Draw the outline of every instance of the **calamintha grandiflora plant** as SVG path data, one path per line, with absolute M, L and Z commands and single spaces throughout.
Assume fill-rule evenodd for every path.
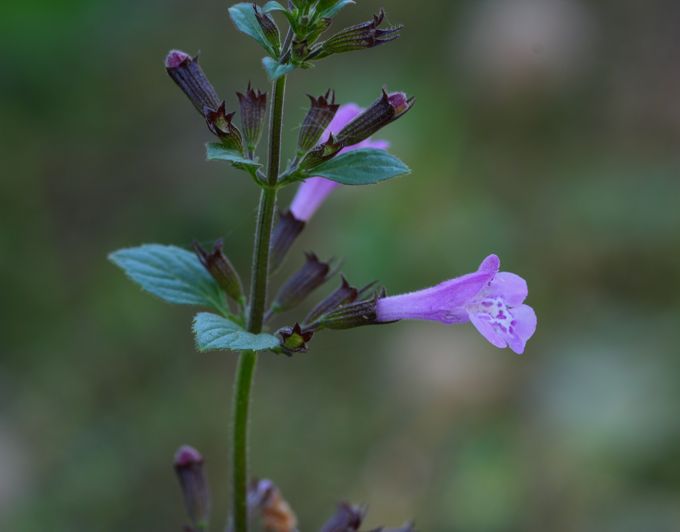
M 320 60 L 336 54 L 372 48 L 398 38 L 401 27 L 387 25 L 383 10 L 369 20 L 325 37 L 336 14 L 353 0 L 292 0 L 285 6 L 273 0 L 261 6 L 254 3 L 239 3 L 228 9 L 232 21 L 239 30 L 254 39 L 266 52 L 262 64 L 273 85 L 269 96 L 250 87 L 237 95 L 240 112 L 240 128 L 235 123 L 232 109 L 218 94 L 199 65 L 198 58 L 177 50 L 170 51 L 164 63 L 168 73 L 206 122 L 216 141 L 207 145 L 207 159 L 224 161 L 248 175 L 260 190 L 248 297 L 239 275 L 224 252 L 224 243 L 218 240 L 209 251 L 196 242 L 191 251 L 172 246 L 151 244 L 117 251 L 110 257 L 131 279 L 147 291 L 170 303 L 196 305 L 211 310 L 195 315 L 193 329 L 199 351 L 226 350 L 240 353 L 234 387 L 230 447 L 232 472 L 230 530 L 248 531 L 251 519 L 259 518 L 264 530 L 280 532 L 297 530 L 296 516 L 270 480 L 248 481 L 248 424 L 250 397 L 258 353 L 291 355 L 307 351 L 313 336 L 326 329 L 338 330 L 407 319 L 432 320 L 447 324 L 471 322 L 491 344 L 521 353 L 536 327 L 536 317 L 531 307 L 524 305 L 528 285 L 517 275 L 499 271 L 499 258 L 490 254 L 476 271 L 416 292 L 389 297 L 375 282 L 356 289 L 345 279 L 304 316 L 291 319 L 288 326 L 269 332 L 266 328 L 271 318 L 293 310 L 336 274 L 337 263 L 320 261 L 315 254 L 307 254 L 301 267 L 270 296 L 269 280 L 283 262 L 290 248 L 325 199 L 339 185 L 369 185 L 409 173 L 407 166 L 388 152 L 388 142 L 370 138 L 381 129 L 408 113 L 415 100 L 402 92 L 377 91 L 377 99 L 364 110 L 355 104 L 338 105 L 333 90 L 310 100 L 310 108 L 299 128 L 296 150 L 285 167 L 280 166 L 286 77 L 297 68 L 310 68 Z M 208 529 L 210 502 L 200 454 L 191 447 L 181 447 L 174 460 L 182 488 L 191 525 L 185 530 L 202 531 Z M 321 531 L 358 531 L 363 517 L 363 509 L 343 503 Z M 278 190 L 300 184 L 290 208 L 277 210 Z M 268 152 L 266 167 L 256 155 L 267 116 L 269 105 Z M 283 35 L 274 19 L 275 14 L 289 27 Z M 397 530 L 412 530 L 411 524 Z

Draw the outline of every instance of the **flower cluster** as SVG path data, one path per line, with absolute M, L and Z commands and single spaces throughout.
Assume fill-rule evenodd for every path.
M 346 278 L 300 318 L 289 320 L 286 313 L 294 312 L 339 272 L 340 260 L 321 260 L 315 253 L 306 253 L 304 263 L 274 290 L 270 286 L 301 233 L 333 191 L 342 185 L 358 186 L 376 184 L 411 172 L 407 166 L 388 151 L 390 143 L 377 137 L 382 129 L 405 116 L 414 106 L 415 99 L 403 92 L 382 90 L 371 105 L 339 104 L 332 89 L 317 97 L 310 96 L 310 107 L 299 128 L 296 149 L 284 168 L 281 163 L 286 77 L 298 68 L 310 68 L 319 61 L 336 54 L 371 49 L 397 40 L 403 26 L 387 24 L 384 10 L 367 20 L 324 37 L 339 11 L 355 2 L 348 0 L 290 0 L 286 2 L 241 2 L 229 7 L 229 15 L 236 28 L 264 49 L 263 67 L 273 86 L 269 95 L 250 86 L 238 94 L 234 112 L 211 83 L 196 57 L 177 49 L 167 53 L 164 68 L 203 119 L 217 141 L 207 144 L 207 158 L 245 172 L 259 189 L 260 196 L 248 295 L 238 272 L 225 251 L 229 246 L 219 239 L 210 251 L 194 241 L 193 252 L 174 246 L 152 244 L 116 251 L 109 258 L 143 289 L 170 303 L 201 306 L 211 311 L 196 314 L 193 325 L 198 350 L 227 350 L 240 352 L 235 380 L 231 439 L 232 505 L 228 530 L 248 532 L 250 520 L 257 519 L 271 532 L 297 531 L 297 517 L 272 481 L 263 480 L 248 483 L 248 429 L 249 399 L 258 352 L 292 355 L 307 352 L 317 332 L 413 320 L 429 320 L 449 324 L 471 323 L 493 346 L 523 353 L 536 328 L 536 314 L 524 301 L 529 293 L 526 282 L 514 273 L 501 272 L 498 256 L 489 254 L 476 271 L 412 293 L 388 296 L 384 288 L 374 282 L 361 287 L 352 286 Z M 195 532 L 206 530 L 210 513 L 210 497 L 200 452 L 185 446 L 176 454 L 175 465 L 190 523 L 184 530 Z M 365 509 L 342 502 L 333 516 L 321 527 L 321 532 L 354 532 L 362 525 Z M 288 209 L 277 210 L 279 190 L 294 183 L 300 185 Z M 267 163 L 261 162 L 258 150 L 269 114 Z M 413 525 L 407 524 L 391 532 L 413 532 Z M 282 32 L 276 20 L 286 19 L 287 29 Z M 234 122 L 238 111 L 240 124 Z

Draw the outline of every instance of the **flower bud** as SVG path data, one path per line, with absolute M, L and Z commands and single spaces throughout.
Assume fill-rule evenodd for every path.
M 317 145 L 324 132 L 335 116 L 340 106 L 335 103 L 335 91 L 329 90 L 326 94 L 316 98 L 308 96 L 311 101 L 311 106 L 301 125 L 298 140 L 298 152 L 301 156 L 306 153 Z
M 344 502 L 339 504 L 335 513 L 322 527 L 320 532 L 354 532 L 358 530 L 361 525 L 365 515 L 365 510 L 358 506 L 349 505 L 351 504 Z
M 314 334 L 312 331 L 306 331 L 301 328 L 300 324 L 296 323 L 294 327 L 285 327 L 280 329 L 277 332 L 282 342 L 281 346 L 283 351 L 289 356 L 295 353 L 304 353 L 308 351 L 308 343 L 312 338 Z
M 370 48 L 381 45 L 396 39 L 399 37 L 399 32 L 404 26 L 393 26 L 383 29 L 378 28 L 384 20 L 385 15 L 383 9 L 376 15 L 374 15 L 372 20 L 346 28 L 329 38 L 329 39 L 314 46 L 306 58 L 308 60 L 318 60 L 334 54 Z
M 304 266 L 290 277 L 279 290 L 272 307 L 271 312 L 283 312 L 298 305 L 303 301 L 316 289 L 325 283 L 333 273 L 330 262 L 328 263 L 321 262 L 316 255 L 308 252 Z
M 293 243 L 305 227 L 306 223 L 298 218 L 290 211 L 280 212 L 278 221 L 273 230 L 270 249 L 270 271 L 274 272 L 280 267 Z
M 265 37 L 273 47 L 276 52 L 278 53 L 281 43 L 279 30 L 275 22 L 271 16 L 263 11 L 262 8 L 253 3 L 253 7 L 255 14 L 255 16 Z
M 219 106 L 221 101 L 213 86 L 207 78 L 199 64 L 197 57 L 193 58 L 184 52 L 179 50 L 172 50 L 167 55 L 165 61 L 166 70 L 173 80 L 187 96 L 198 111 L 202 116 L 206 116 L 208 110 L 216 110 Z
M 343 275 L 341 286 L 329 295 L 316 306 L 305 318 L 304 323 L 309 324 L 313 323 L 320 318 L 333 311 L 342 305 L 346 305 L 355 301 L 359 296 L 359 291 L 350 285 Z
M 234 150 L 243 154 L 243 143 L 241 134 L 237 127 L 233 125 L 232 121 L 235 113 L 226 113 L 224 101 L 214 110 L 209 110 L 206 115 L 206 119 L 208 126 L 212 133 L 219 137 L 223 145 L 228 149 Z
M 254 151 L 260 141 L 266 114 L 266 94 L 252 89 L 250 83 L 245 94 L 237 93 L 240 105 L 241 117 L 244 138 L 249 151 Z
M 252 481 L 248 489 L 248 506 L 251 511 L 259 510 L 262 520 L 263 529 L 272 532 L 296 532 L 298 524 L 296 515 L 282 495 L 280 491 L 272 481 L 265 479 Z
M 200 530 L 208 524 L 210 509 L 210 499 L 209 488 L 203 470 L 203 458 L 197 450 L 186 445 L 179 448 L 175 455 L 174 468 L 180 483 L 184 498 L 187 513 L 193 527 Z
M 336 142 L 342 146 L 350 146 L 358 143 L 368 138 L 379 130 L 402 116 L 411 109 L 414 103 L 415 98 L 408 98 L 404 92 L 387 93 L 384 89 L 381 96 L 367 109 L 346 126 L 337 134 Z
M 223 241 L 220 239 L 214 243 L 213 251 L 209 253 L 196 241 L 193 242 L 192 246 L 201 263 L 212 276 L 221 288 L 236 302 L 242 303 L 244 299 L 243 287 L 239 276 L 232 264 L 223 252 Z

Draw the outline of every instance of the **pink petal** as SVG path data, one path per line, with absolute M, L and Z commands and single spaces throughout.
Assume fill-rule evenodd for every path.
M 494 274 L 498 272 L 500 267 L 500 260 L 498 256 L 494 254 L 491 254 L 484 259 L 480 265 L 478 269 L 479 272 L 493 272 Z
M 525 342 L 531 338 L 535 332 L 537 327 L 537 318 L 534 309 L 527 305 L 521 305 L 512 309 L 511 310 L 513 319 L 516 323 L 514 327 L 515 334 Z
M 488 319 L 488 314 L 484 313 L 470 313 L 469 318 L 478 331 L 493 345 L 501 349 L 507 347 L 506 339 L 502 335 L 492 324 Z
M 300 185 L 292 202 L 290 208 L 291 213 L 299 220 L 304 221 L 309 221 L 333 190 L 339 185 L 337 183 L 321 177 L 313 177 L 306 180 Z
M 500 327 L 487 312 L 471 312 L 469 317 L 471 321 L 482 335 L 493 345 L 499 348 L 510 347 L 511 350 L 518 354 L 523 354 L 527 342 L 535 332 L 537 321 L 535 313 L 533 309 L 525 304 L 518 307 L 510 309 L 512 316 L 512 326 L 509 330 L 505 330 Z
M 488 288 L 485 292 L 485 296 L 490 297 L 499 297 L 503 298 L 508 306 L 514 307 L 522 304 L 528 295 L 528 289 L 526 281 L 516 274 L 507 272 L 500 272 L 495 277 Z

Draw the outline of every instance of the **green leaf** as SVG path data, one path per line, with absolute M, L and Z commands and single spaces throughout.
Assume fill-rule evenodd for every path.
M 281 64 L 273 58 L 269 57 L 264 57 L 262 60 L 263 66 L 267 74 L 270 81 L 274 81 L 280 77 L 290 72 L 295 69 L 295 66 L 291 64 Z
M 243 350 L 262 351 L 277 348 L 280 344 L 280 340 L 275 336 L 266 333 L 254 334 L 247 332 L 235 323 L 220 316 L 204 312 L 196 315 L 193 322 L 193 330 L 195 335 L 198 351 L 225 350 L 241 351 Z
M 338 2 L 331 6 L 320 12 L 320 18 L 333 18 L 340 10 L 349 5 L 355 3 L 354 0 L 339 0 Z
M 229 14 L 234 24 L 240 31 L 254 39 L 272 56 L 277 56 L 278 52 L 267 39 L 255 15 L 255 11 L 252 2 L 243 2 L 234 5 L 229 8 Z
M 362 185 L 373 184 L 402 175 L 409 174 L 410 170 L 402 161 L 385 151 L 377 149 L 359 149 L 348 152 L 323 163 L 309 170 L 307 176 L 320 176 L 345 185 Z
M 243 167 L 243 166 L 256 169 L 262 166 L 261 164 L 252 160 L 245 158 L 239 152 L 225 148 L 221 143 L 206 143 L 206 156 L 208 160 L 221 160 L 230 162 L 237 166 Z
M 264 13 L 281 12 L 286 17 L 288 21 L 291 26 L 296 27 L 297 23 L 296 18 L 293 13 L 278 2 L 274 0 L 271 0 L 264 5 L 262 9 Z
M 281 11 L 285 12 L 289 11 L 285 7 L 278 2 L 274 0 L 269 0 L 262 8 L 265 13 L 267 13 L 277 11 Z
M 207 306 L 220 310 L 224 308 L 223 299 L 219 286 L 202 265 L 194 253 L 178 247 L 155 244 L 149 244 L 138 247 L 122 249 L 110 254 L 109 259 L 123 270 L 129 278 L 146 291 L 170 303 Z

